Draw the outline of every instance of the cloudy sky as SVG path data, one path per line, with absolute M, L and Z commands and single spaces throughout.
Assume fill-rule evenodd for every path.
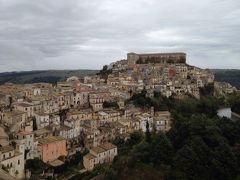
M 169 52 L 182 51 L 188 54 L 188 63 L 205 68 L 240 68 L 240 0 L 203 0 L 199 1 L 191 0 L 88 0 L 0 0 L 0 72 L 7 71 L 11 71 L 45 69 L 97 69 L 110 62 L 125 58 L 127 52 Z

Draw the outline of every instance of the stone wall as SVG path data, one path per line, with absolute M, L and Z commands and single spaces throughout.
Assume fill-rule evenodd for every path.
M 159 64 L 157 63 L 164 64 L 171 64 L 182 63 L 186 63 L 186 54 L 184 53 L 164 53 L 148 54 L 144 54 L 128 53 L 127 56 L 128 64 L 151 64 L 149 63 L 155 64 Z

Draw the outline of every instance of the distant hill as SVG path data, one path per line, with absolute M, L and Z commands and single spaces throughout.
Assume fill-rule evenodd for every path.
M 72 76 L 77 76 L 81 78 L 82 78 L 87 75 L 95 74 L 100 71 L 96 70 L 44 70 L 42 71 L 30 71 L 14 72 L 10 72 L 0 73 L 0 85 L 5 83 L 7 82 L 19 84 L 33 83 L 44 82 L 56 84 L 59 81 L 64 80 L 69 77 Z M 214 71 L 215 78 L 217 81 L 221 81 L 228 82 L 239 89 L 240 89 L 240 70 L 217 69 L 216 69 L 212 69 L 213 73 Z
M 240 89 L 240 70 L 234 69 L 212 69 L 213 73 L 214 71 L 215 79 L 218 81 L 222 81 L 227 82 L 236 87 L 239 89 Z
M 56 84 L 59 81 L 64 80 L 67 78 L 71 76 L 76 76 L 82 78 L 87 75 L 95 74 L 99 71 L 97 70 L 45 70 L 41 71 L 28 71 L 16 72 L 12 72 L 0 73 L 0 85 L 8 82 L 11 83 L 19 84 L 34 83 L 43 82 Z

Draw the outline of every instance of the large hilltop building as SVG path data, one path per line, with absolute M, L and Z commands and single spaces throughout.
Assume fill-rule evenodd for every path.
M 144 54 L 139 54 L 131 52 L 127 54 L 127 58 L 128 64 L 147 64 L 151 63 L 156 64 L 158 63 L 163 64 L 171 64 L 182 63 L 186 63 L 186 54 L 184 53 L 162 53 Z

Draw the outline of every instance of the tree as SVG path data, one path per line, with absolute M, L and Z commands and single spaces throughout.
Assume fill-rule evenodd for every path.
M 240 121 L 233 121 L 227 118 L 223 117 L 224 118 L 219 119 L 219 121 L 217 121 L 217 124 L 220 129 L 223 136 L 228 140 L 229 144 L 229 145 L 233 146 L 237 143 L 240 143 Z
M 119 108 L 118 103 L 114 101 L 112 102 L 108 101 L 104 101 L 103 104 L 103 108 L 112 108 L 110 107 L 115 108 Z
M 79 151 L 77 151 L 74 157 L 74 164 L 78 165 L 81 161 L 82 163 L 83 157 L 83 156 L 81 152 Z
M 211 151 L 201 138 L 197 136 L 193 136 L 195 137 L 190 138 L 186 144 L 179 150 L 177 152 L 174 158 L 173 164 L 173 168 L 171 173 L 172 179 L 212 179 L 208 176 L 210 176 L 209 162 L 209 158 L 211 158 Z
M 9 106 L 11 112 L 12 110 L 12 100 L 13 102 L 12 96 L 9 96 Z
M 240 96 L 235 96 L 235 98 L 231 103 L 231 107 L 232 111 L 236 113 L 240 113 Z
M 131 88 L 129 91 L 130 97 L 131 97 L 133 92 Z
M 150 122 L 146 121 L 146 134 L 145 132 L 146 136 L 145 134 L 146 138 L 146 142 L 150 143 L 151 141 L 151 135 L 149 127 L 149 123 Z
M 106 65 L 104 65 L 102 69 L 103 70 L 98 71 L 100 72 L 96 74 L 100 75 L 101 78 L 105 80 L 106 83 L 108 76 L 108 75 L 112 73 L 112 70 L 107 68 L 109 67 Z
M 204 85 L 206 86 L 202 87 L 199 89 L 200 91 L 201 96 L 213 96 L 214 94 L 214 84 L 207 84 L 209 85 Z
M 215 178 L 213 179 L 224 180 L 231 180 L 235 178 L 238 175 L 239 171 L 239 166 L 237 160 L 237 159 L 229 146 L 225 142 L 221 142 L 219 146 L 215 149 L 214 153 L 214 157 L 211 162 L 212 164 L 211 168 L 212 176 Z
M 36 118 L 35 116 L 32 117 L 33 125 L 33 131 L 37 130 L 38 129 L 37 125 Z
M 143 136 L 141 132 L 137 131 L 133 132 L 130 136 L 130 138 L 127 142 L 128 145 L 132 146 L 138 144 L 143 140 Z
M 212 97 L 204 97 L 206 98 L 202 98 L 198 104 L 197 107 L 197 111 L 200 113 L 204 113 L 208 115 L 209 117 L 213 117 L 217 115 L 217 111 L 219 108 L 217 101 L 217 100 Z
M 70 110 L 68 109 L 61 109 L 60 111 L 59 109 L 60 123 L 62 123 L 63 124 L 65 119 L 67 118 L 67 112 Z
M 172 145 L 170 140 L 169 140 L 165 134 L 161 133 L 159 134 L 157 134 L 153 139 L 151 145 L 151 160 L 156 166 L 162 164 L 171 164 L 173 155 L 174 155 L 174 149 Z
M 133 150 L 133 154 L 132 154 L 135 160 L 136 158 L 137 162 L 148 163 L 150 163 L 151 151 L 151 146 L 148 144 L 150 143 L 144 142 L 141 143 L 135 146 Z
M 82 132 L 81 131 L 79 138 L 79 144 L 81 147 L 85 147 L 85 134 Z
M 33 158 L 35 159 L 30 159 L 26 161 L 26 163 L 25 168 L 30 170 L 33 174 L 41 174 L 47 167 L 48 169 L 48 165 L 43 162 L 43 161 L 38 158 Z

